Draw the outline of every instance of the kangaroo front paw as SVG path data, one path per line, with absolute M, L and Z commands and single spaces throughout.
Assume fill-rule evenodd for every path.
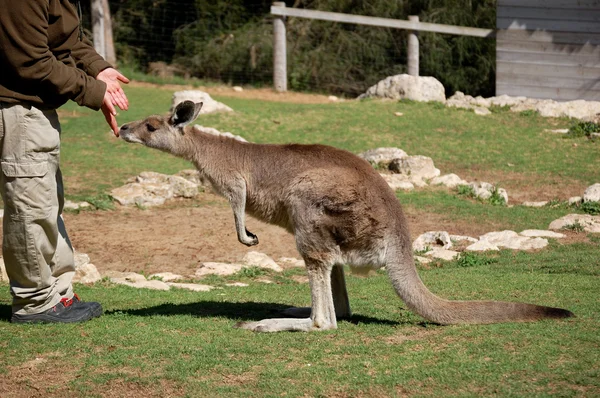
M 243 244 L 247 246 L 253 246 L 258 244 L 259 242 L 257 236 L 250 232 L 249 232 L 246 228 L 245 233 L 246 236 L 240 236 L 239 241 Z

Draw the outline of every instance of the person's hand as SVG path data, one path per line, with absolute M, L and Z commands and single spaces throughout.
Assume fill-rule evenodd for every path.
M 111 129 L 116 137 L 119 137 L 119 130 L 116 119 L 116 110 L 112 102 L 112 97 L 107 90 L 105 93 L 101 109 L 104 116 Z
M 129 79 L 113 68 L 108 68 L 103 70 L 97 75 L 96 79 L 105 82 L 107 86 L 106 92 L 110 95 L 111 104 L 117 106 L 123 110 L 127 110 L 129 103 L 127 98 L 120 84 L 120 82 L 127 84 L 129 83 Z

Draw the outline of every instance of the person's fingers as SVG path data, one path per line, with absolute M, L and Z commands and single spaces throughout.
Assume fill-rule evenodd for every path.
M 107 123 L 110 127 L 113 133 L 116 137 L 119 137 L 119 131 L 116 119 L 113 114 L 112 114 L 108 108 L 108 107 L 105 102 L 105 105 L 101 109 L 104 115 L 105 119 Z
M 128 82 L 129 84 L 130 80 L 119 72 L 117 70 L 118 76 L 117 74 L 117 79 L 122 82 L 127 84 Z

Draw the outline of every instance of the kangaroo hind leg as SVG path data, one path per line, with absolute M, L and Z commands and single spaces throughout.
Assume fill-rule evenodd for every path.
M 352 314 L 350 306 L 347 292 L 343 265 L 339 264 L 334 264 L 331 274 L 331 286 L 336 318 L 338 319 L 345 319 L 350 318 Z M 311 307 L 292 307 L 282 311 L 282 315 L 298 318 L 310 317 L 311 313 Z
M 238 323 L 235 327 L 242 328 L 258 332 L 299 331 L 309 331 L 337 329 L 337 324 L 331 285 L 331 276 L 332 266 L 319 262 L 305 259 L 308 273 L 312 302 L 310 316 L 306 318 L 280 318 L 266 319 L 255 322 L 244 322 Z

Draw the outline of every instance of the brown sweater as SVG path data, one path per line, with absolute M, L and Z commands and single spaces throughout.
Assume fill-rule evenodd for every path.
M 80 36 L 76 3 L 68 0 L 0 0 L 0 102 L 12 103 L 25 102 L 43 109 L 56 109 L 70 99 L 81 105 L 97 110 L 101 107 L 106 87 L 105 83 L 95 79 L 99 72 L 111 66 L 94 50 L 89 40 Z

